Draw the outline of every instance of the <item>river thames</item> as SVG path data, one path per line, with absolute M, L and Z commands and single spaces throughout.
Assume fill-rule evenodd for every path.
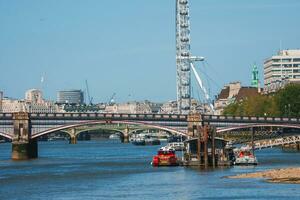
M 67 141 L 45 142 L 39 142 L 39 159 L 27 161 L 10 161 L 11 143 L 0 144 L 0 200 L 24 200 L 51 199 L 59 200 L 106 199 L 112 200 L 117 199 L 176 199 L 180 200 L 201 199 L 300 199 L 300 186 L 295 184 L 281 184 L 267 183 L 260 179 L 228 179 L 223 177 L 240 173 L 253 172 L 276 168 L 300 166 L 300 152 L 283 152 L 280 148 L 257 151 L 256 155 L 259 162 L 258 166 L 220 168 L 207 170 L 201 170 L 183 167 L 167 167 L 153 168 L 150 164 L 152 156 L 156 153 L 158 146 L 135 146 L 131 144 L 124 144 L 114 140 L 102 140 L 98 141 L 80 141 L 75 145 L 69 145 Z

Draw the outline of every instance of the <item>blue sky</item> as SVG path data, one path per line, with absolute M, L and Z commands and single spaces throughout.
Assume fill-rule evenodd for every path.
M 108 101 L 112 93 L 116 92 L 116 101 L 140 100 L 165 101 L 176 99 L 175 31 L 175 0 L 58 0 L 0 0 L 0 67 L 1 71 L 0 88 L 8 97 L 23 98 L 26 90 L 32 88 L 43 88 L 45 97 L 55 100 L 57 90 L 70 89 L 85 89 L 85 80 L 88 80 L 91 94 L 96 101 Z M 215 95 L 226 82 L 241 80 L 243 85 L 249 85 L 251 78 L 251 69 L 254 62 L 258 64 L 262 81 L 262 64 L 264 59 L 276 53 L 279 49 L 282 40 L 282 47 L 287 49 L 300 48 L 300 29 L 299 25 L 300 13 L 300 0 L 253 0 L 249 1 L 233 0 L 190 0 L 192 54 L 206 57 L 207 64 L 203 65 L 198 63 L 197 68 L 209 88 L 211 95 Z M 198 88 L 194 81 L 193 88 L 193 96 L 198 97 Z M 44 76 L 44 84 L 40 84 L 41 76 Z

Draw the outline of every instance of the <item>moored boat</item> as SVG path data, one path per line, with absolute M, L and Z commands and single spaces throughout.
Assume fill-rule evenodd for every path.
M 116 134 L 111 134 L 109 137 L 109 139 L 116 140 L 120 140 L 120 135 Z
M 149 137 L 150 138 L 145 138 L 145 145 L 160 145 L 161 144 L 160 140 L 159 140 L 155 138 Z
M 168 143 L 177 142 L 181 142 L 187 139 L 186 138 L 185 136 L 171 135 L 173 136 L 168 137 L 167 141 Z
M 66 137 L 62 136 L 52 136 L 54 137 L 50 137 L 49 136 L 48 141 L 65 141 L 68 139 Z
M 237 165 L 257 165 L 258 163 L 256 158 L 253 154 L 250 149 L 246 147 L 243 147 L 236 151 L 236 152 L 234 164 Z
M 160 148 L 157 153 L 158 154 L 154 156 L 152 160 L 152 165 L 157 167 L 158 166 L 178 166 L 179 164 L 176 154 L 174 149 L 166 148 Z
M 182 151 L 186 148 L 185 147 L 183 142 L 171 142 L 173 143 L 168 143 L 166 147 L 167 148 L 175 149 L 175 151 Z
M 136 139 L 132 140 L 132 144 L 137 145 L 145 145 L 146 143 L 145 144 L 145 139 L 143 138 L 134 138 Z

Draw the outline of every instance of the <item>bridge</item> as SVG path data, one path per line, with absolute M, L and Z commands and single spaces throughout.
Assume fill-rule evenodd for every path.
M 37 138 L 44 135 L 58 131 L 63 130 L 69 134 L 71 144 L 76 144 L 76 137 L 83 129 L 79 130 L 78 127 L 84 127 L 89 128 L 100 125 L 125 125 L 124 131 L 120 131 L 123 142 L 129 142 L 130 126 L 143 127 L 162 130 L 166 131 L 172 134 L 183 135 L 189 138 L 195 138 L 203 135 L 204 126 L 216 127 L 215 133 L 229 132 L 233 130 L 250 129 L 254 132 L 256 127 L 279 127 L 300 129 L 300 118 L 266 117 L 248 117 L 228 116 L 206 115 L 197 113 L 183 114 L 128 114 L 98 113 L 30 113 L 21 112 L 19 113 L 0 113 L 0 135 L 4 137 L 12 140 L 12 158 L 17 160 L 37 157 Z
M 270 148 L 278 146 L 288 145 L 292 144 L 296 144 L 300 142 L 300 135 L 295 135 L 291 136 L 287 136 L 279 138 L 268 139 L 262 140 L 258 140 L 254 142 L 253 149 L 258 150 L 264 149 L 266 148 Z M 252 148 L 252 144 L 248 142 L 247 147 Z

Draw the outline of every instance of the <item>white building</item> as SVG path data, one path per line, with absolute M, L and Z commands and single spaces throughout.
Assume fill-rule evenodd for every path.
M 165 114 L 178 114 L 178 106 L 177 101 L 168 101 L 161 106 L 160 113 Z M 194 111 L 199 111 L 197 112 L 208 114 L 210 111 L 209 105 L 205 103 L 202 103 L 196 99 L 192 98 L 191 101 L 191 110 Z
M 26 111 L 25 105 L 25 101 L 15 99 L 3 98 L 2 101 L 2 112 L 7 113 L 21 112 Z
M 110 113 L 124 113 L 141 114 L 154 113 L 159 111 L 160 105 L 161 104 L 158 104 L 152 103 L 148 101 L 140 102 L 132 101 L 134 102 L 130 102 L 115 104 L 106 106 L 105 111 L 105 112 Z
M 42 92 L 36 89 L 32 89 L 25 92 L 25 100 L 21 100 L 9 98 L 3 98 L 3 93 L 0 92 L 0 112 L 7 113 L 21 112 L 38 113 L 49 113 L 60 112 L 59 108 L 58 107 L 54 102 L 45 100 L 42 97 Z
M 264 91 L 265 93 L 269 93 L 274 92 L 283 87 L 288 83 L 299 83 L 300 81 L 300 50 L 281 50 L 283 51 L 279 51 L 277 55 L 271 57 L 265 60 L 264 65 Z
M 54 102 L 49 101 L 45 101 L 42 103 L 36 103 L 26 102 L 25 104 L 25 108 L 26 112 L 33 113 L 54 113 L 59 111 L 58 106 L 54 104 Z
M 33 103 L 37 103 L 39 104 L 43 103 L 42 91 L 37 89 L 31 89 L 27 91 L 26 90 L 25 96 L 25 100 Z
M 161 108 L 160 113 L 167 114 L 171 114 L 178 113 L 178 106 L 177 101 L 170 101 L 165 103 L 161 106 Z
M 58 106 L 54 104 L 55 103 L 49 101 L 45 101 L 42 103 L 36 103 L 22 100 L 18 100 L 14 99 L 4 98 L 2 101 L 2 110 L 0 110 L 0 112 L 9 113 L 20 112 L 39 113 L 52 113 L 59 112 Z

